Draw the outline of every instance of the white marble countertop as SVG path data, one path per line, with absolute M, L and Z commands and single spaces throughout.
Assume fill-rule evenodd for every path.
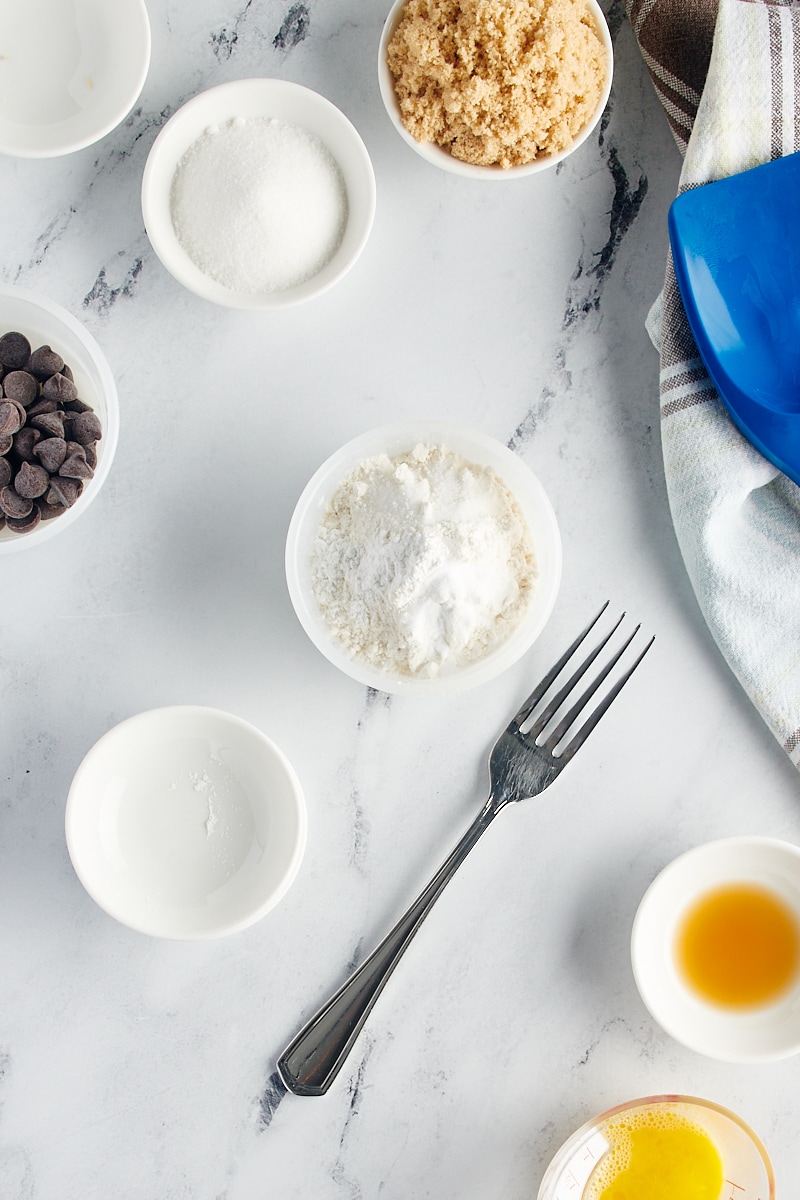
M 0 1197 L 4 1200 L 256 1200 L 261 1197 L 530 1200 L 560 1141 L 592 1114 L 632 1097 L 671 1091 L 701 1095 L 734 1109 L 758 1131 L 773 1156 L 781 1196 L 800 1182 L 796 1060 L 751 1067 L 726 1066 L 683 1049 L 653 1023 L 636 992 L 628 955 L 631 921 L 646 886 L 677 853 L 708 839 L 749 831 L 800 842 L 797 775 L 728 670 L 701 617 L 674 538 L 661 469 L 656 360 L 643 321 L 664 275 L 667 212 L 681 163 L 618 1 L 609 9 L 617 71 L 606 123 L 562 168 L 500 187 L 447 176 L 421 161 L 392 130 L 377 93 L 376 51 L 386 5 L 367 0 L 147 0 L 153 32 L 152 68 L 134 113 L 97 145 L 59 160 L 1 160 L 0 278 L 45 292 L 82 320 L 106 351 L 121 393 L 121 440 L 110 477 L 95 504 L 60 538 L 2 560 L 0 871 Z M 565 548 L 562 591 L 546 632 L 521 663 L 497 680 L 457 697 L 425 702 L 370 692 L 336 672 L 308 641 L 290 608 L 281 560 L 291 508 L 311 473 L 339 444 L 376 424 L 418 414 L 465 421 L 509 444 L 541 478 L 557 510 Z M 145 938 L 108 918 L 83 891 L 66 854 L 64 802 L 74 768 L 100 734 L 129 714 L 172 703 L 202 703 L 234 712 L 265 730 L 293 760 L 308 799 L 310 840 L 298 880 L 276 910 L 246 932 L 218 941 L 182 944 Z M 374 231 L 361 261 L 331 293 L 296 309 L 262 315 L 217 309 L 186 292 L 162 269 L 145 236 L 138 199 L 143 165 L 160 125 L 181 103 L 209 85 L 260 74 L 297 80 L 325 94 L 352 119 L 373 157 L 379 198 Z M 484 800 L 488 744 L 536 678 L 607 597 L 657 636 L 653 651 L 612 712 L 547 796 L 502 815 L 444 894 L 379 1001 L 342 1075 L 324 1099 L 284 1095 L 273 1072 L 283 1045 L 407 905 Z

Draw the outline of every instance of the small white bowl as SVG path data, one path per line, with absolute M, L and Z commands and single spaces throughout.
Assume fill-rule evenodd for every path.
M 90 146 L 115 128 L 132 109 L 144 85 L 150 61 L 151 35 L 145 0 L 24 0 L 4 5 L 2 55 L 0 59 L 0 152 L 21 157 L 39 158 L 60 156 Z
M 398 423 L 373 429 L 347 443 L 323 463 L 306 486 L 297 503 L 289 527 L 286 546 L 286 572 L 289 594 L 300 623 L 313 643 L 330 662 L 356 681 L 383 692 L 421 696 L 438 696 L 466 690 L 494 678 L 518 660 L 540 635 L 553 609 L 561 580 L 562 554 L 560 536 L 554 510 L 540 482 L 522 460 L 501 443 L 483 433 L 457 423 L 430 420 Z M 445 446 L 470 462 L 494 469 L 516 500 L 531 532 L 539 575 L 532 600 L 519 626 L 500 646 L 479 661 L 449 672 L 445 667 L 436 677 L 426 678 L 386 673 L 353 656 L 331 631 L 312 593 L 312 549 L 323 515 L 335 490 L 361 462 L 378 454 L 398 455 L 410 451 L 419 442 Z
M 241 309 L 265 310 L 288 307 L 319 296 L 344 277 L 361 255 L 371 231 L 376 205 L 375 179 L 371 161 L 362 139 L 348 118 L 326 98 L 303 86 L 278 79 L 254 78 L 229 82 L 204 91 L 183 105 L 162 128 L 150 151 L 143 175 L 141 200 L 145 228 L 157 257 L 178 282 L 198 296 L 223 306 Z M 295 286 L 282 290 L 255 294 L 233 290 L 212 279 L 196 265 L 177 237 L 170 211 L 171 188 L 178 165 L 186 152 L 209 127 L 222 125 L 236 118 L 273 118 L 302 127 L 319 138 L 341 169 L 347 195 L 347 221 L 342 240 L 334 255 L 316 275 Z
M 68 850 L 77 875 L 92 898 L 113 917 L 133 929 L 157 937 L 190 940 L 213 938 L 243 930 L 264 916 L 287 892 L 299 869 L 305 847 L 307 822 L 302 790 L 292 766 L 277 746 L 254 726 L 225 712 L 197 706 L 177 706 L 143 712 L 110 729 L 90 750 L 76 772 L 68 795 L 65 823 Z
M 386 19 L 379 45 L 378 64 L 378 79 L 381 96 L 389 118 L 402 139 L 425 161 L 446 171 L 463 177 L 486 181 L 496 181 L 518 179 L 532 175 L 554 166 L 572 154 L 592 133 L 601 119 L 610 95 L 613 75 L 613 45 L 604 14 L 597 0 L 585 0 L 592 14 L 607 57 L 607 74 L 602 93 L 592 117 L 580 131 L 569 146 L 556 153 L 539 155 L 532 163 L 508 168 L 470 164 L 454 157 L 445 149 L 434 143 L 418 141 L 408 130 L 402 122 L 392 74 L 388 67 L 387 54 L 388 45 L 408 0 L 395 0 Z
M 673 860 L 656 878 L 646 892 L 637 911 L 632 930 L 631 953 L 634 978 L 647 1009 L 662 1028 L 678 1042 L 710 1058 L 733 1063 L 755 1063 L 780 1059 L 800 1052 L 800 978 L 783 998 L 767 1006 L 745 1010 L 727 1009 L 704 1001 L 684 984 L 675 961 L 675 943 L 679 925 L 685 913 L 704 893 L 724 884 L 754 884 L 767 888 L 781 897 L 800 920 L 800 847 L 778 840 L 759 837 L 732 837 L 700 845 Z
M 639 1120 L 650 1126 L 665 1117 L 683 1119 L 704 1131 L 719 1152 L 726 1181 L 735 1181 L 730 1193 L 726 1190 L 725 1197 L 734 1194 L 741 1200 L 774 1200 L 775 1185 L 773 1168 L 766 1150 L 760 1140 L 739 1116 L 716 1103 L 696 1097 L 672 1094 L 646 1097 L 620 1104 L 587 1122 L 564 1143 L 549 1165 L 540 1185 L 537 1200 L 581 1200 L 595 1171 L 612 1147 L 607 1135 L 615 1126 L 635 1124 Z
M 86 481 L 82 495 L 62 515 L 40 523 L 29 532 L 13 532 L 6 527 L 0 530 L 0 556 L 40 544 L 66 529 L 83 513 L 98 494 L 109 473 L 119 437 L 119 405 L 116 385 L 106 358 L 92 335 L 66 310 L 47 297 L 27 289 L 0 284 L 0 336 L 12 330 L 25 334 L 34 349 L 48 343 L 72 368 L 80 399 L 91 406 L 101 422 L 103 435 L 96 445 L 98 459 L 93 478 Z

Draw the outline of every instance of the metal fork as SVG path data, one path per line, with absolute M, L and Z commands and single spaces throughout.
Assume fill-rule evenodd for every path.
M 547 693 L 607 608 L 607 603 L 542 680 L 497 739 L 489 758 L 491 792 L 486 804 L 424 890 L 379 945 L 297 1035 L 278 1059 L 278 1072 L 287 1089 L 300 1096 L 324 1095 L 338 1074 L 383 987 L 436 899 L 496 816 L 509 803 L 539 795 L 555 780 L 605 713 L 654 642 L 652 637 L 628 668 L 622 672 L 575 733 L 569 732 L 639 632 L 639 624 L 561 716 L 574 690 L 620 626 L 625 614 L 571 673 L 564 684 L 548 699 Z M 532 726 L 523 732 L 523 726 L 533 716 Z

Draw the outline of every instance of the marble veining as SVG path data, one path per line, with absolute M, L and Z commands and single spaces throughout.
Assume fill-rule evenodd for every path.
M 100 143 L 60 160 L 0 160 L 6 217 L 0 226 L 0 278 L 45 292 L 83 321 L 103 347 L 120 389 L 121 435 L 114 467 L 96 503 L 61 539 L 2 560 L 0 771 L 0 1200 L 260 1200 L 266 1193 L 329 1200 L 531 1200 L 558 1144 L 593 1113 L 633 1097 L 668 1091 L 700 1094 L 735 1109 L 760 1132 L 774 1160 L 780 1196 L 800 1184 L 795 1060 L 742 1069 L 690 1054 L 654 1025 L 636 993 L 627 952 L 631 922 L 644 889 L 670 858 L 700 841 L 748 831 L 800 842 L 797 775 L 727 669 L 699 613 L 673 534 L 658 442 L 657 364 L 643 320 L 664 279 L 667 208 L 676 191 L 681 162 L 619 1 L 607 7 L 617 63 L 611 102 L 598 133 L 556 170 L 512 184 L 472 184 L 425 165 L 394 133 L 379 98 L 375 61 L 387 4 L 352 0 L 147 0 L 153 35 L 153 63 L 132 113 Z M 549 625 L 523 662 L 474 692 L 423 703 L 366 689 L 343 677 L 311 646 L 294 617 L 282 577 L 285 530 L 309 475 L 342 443 L 378 424 L 420 415 L 473 424 L 506 443 L 536 472 L 553 501 L 565 546 L 562 591 Z M 296 883 L 275 910 L 245 933 L 213 943 L 163 943 L 132 933 L 99 910 L 80 886 L 67 856 L 62 819 L 69 782 L 86 749 L 113 724 L 139 711 L 175 702 L 215 705 L 255 723 L 279 744 L 297 769 L 310 811 L 308 848 Z M 201 89 L 257 73 L 290 79 L 324 93 L 357 125 L 375 165 L 379 205 L 369 246 L 349 276 L 315 303 L 269 315 L 220 310 L 187 293 L 161 268 L 143 229 L 138 195 L 147 152 L 169 116 Z M 647 663 L 545 798 L 516 806 L 494 823 L 434 906 L 369 1017 L 336 1084 L 319 1100 L 288 1095 L 276 1072 L 276 1059 L 300 1026 L 368 954 L 438 867 L 486 799 L 488 747 L 537 679 L 607 597 L 657 635 Z

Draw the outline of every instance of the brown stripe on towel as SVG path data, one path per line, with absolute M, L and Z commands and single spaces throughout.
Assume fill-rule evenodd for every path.
M 685 151 L 687 135 L 695 116 L 708 69 L 719 0 L 625 0 L 626 9 L 645 61 L 679 147 Z M 670 110 L 665 98 L 678 109 L 678 113 L 687 117 L 686 123 Z
M 781 158 L 783 141 L 782 130 L 782 101 L 783 97 L 782 80 L 783 73 L 781 23 L 780 12 L 768 7 L 766 13 L 768 25 L 770 54 L 770 71 L 771 143 L 771 159 Z
M 784 747 L 787 753 L 792 754 L 800 745 L 800 729 L 797 729 L 788 737 L 784 743 Z
M 701 365 L 697 365 L 696 367 L 679 372 L 662 381 L 661 386 L 661 392 L 662 396 L 667 392 L 692 383 L 697 383 L 708 379 L 707 370 Z
M 792 55 L 793 65 L 793 96 L 794 126 L 793 151 L 800 151 L 800 55 L 797 50 L 796 43 L 800 35 L 796 19 L 793 16 L 792 29 L 793 51 Z
M 660 413 L 662 421 L 680 412 L 710 401 L 716 401 L 720 398 L 715 388 L 710 383 L 707 388 L 675 400 L 669 401 L 661 406 Z

